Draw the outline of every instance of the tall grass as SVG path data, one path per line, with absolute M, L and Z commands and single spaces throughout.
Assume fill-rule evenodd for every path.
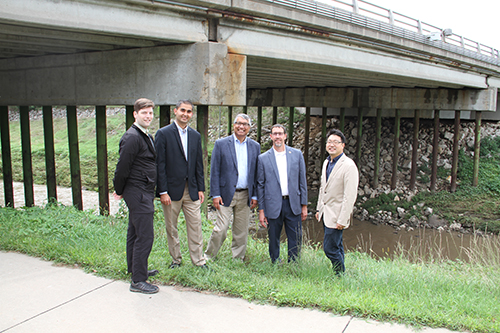
M 231 259 L 230 242 L 225 242 L 217 259 L 209 263 L 213 270 L 208 272 L 194 267 L 190 262 L 187 246 L 185 226 L 182 216 L 179 224 L 182 254 L 184 261 L 180 269 L 171 270 L 167 268 L 171 260 L 168 251 L 161 209 L 157 209 L 155 217 L 155 242 L 150 258 L 150 267 L 159 269 L 161 273 L 152 280 L 162 285 L 176 284 L 233 295 L 252 301 L 283 306 L 295 306 L 319 309 L 330 312 L 404 323 L 478 332 L 500 332 L 500 267 L 499 263 L 500 243 L 499 238 L 490 238 L 465 251 L 470 258 L 469 262 L 442 260 L 438 258 L 423 260 L 414 260 L 413 251 L 403 252 L 393 258 L 373 258 L 361 252 L 347 252 L 346 257 L 347 273 L 341 278 L 335 278 L 332 273 L 331 266 L 320 248 L 316 245 L 304 245 L 300 261 L 295 264 L 271 265 L 266 241 L 250 238 L 245 262 Z M 44 209 L 36 207 L 18 210 L 7 208 L 0 209 L 0 249 L 20 252 L 71 265 L 77 264 L 87 271 L 106 277 L 127 280 L 125 256 L 125 242 L 127 221 L 123 214 L 116 217 L 101 217 L 89 212 L 80 212 L 71 207 L 49 205 Z M 208 240 L 211 230 L 211 223 L 205 220 L 203 226 L 204 239 Z

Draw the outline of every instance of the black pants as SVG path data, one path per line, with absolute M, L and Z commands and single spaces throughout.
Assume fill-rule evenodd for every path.
M 154 239 L 154 229 L 153 224 L 154 210 L 154 193 L 142 193 L 136 189 L 127 189 L 124 193 L 124 198 L 129 209 L 129 221 L 126 244 L 128 273 L 132 273 L 132 282 L 136 282 L 146 281 L 148 277 L 148 258 L 151 251 Z

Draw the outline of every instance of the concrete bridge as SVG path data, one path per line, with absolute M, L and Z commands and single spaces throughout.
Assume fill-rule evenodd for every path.
M 372 116 L 441 118 L 450 110 L 458 123 L 462 119 L 475 119 L 480 127 L 481 119 L 499 119 L 498 90 L 500 83 L 500 60 L 498 50 L 474 42 L 464 37 L 360 0 L 349 3 L 334 0 L 331 5 L 305 0 L 125 0 L 4 0 L 0 9 L 0 112 L 4 181 L 9 182 L 9 155 L 7 106 L 20 105 L 22 124 L 27 122 L 28 105 L 45 106 L 46 117 L 50 118 L 49 105 L 68 105 L 68 127 L 76 132 L 75 105 L 96 105 L 98 121 L 105 120 L 105 105 L 126 105 L 131 115 L 130 107 L 138 96 L 152 98 L 160 107 L 161 124 L 169 123 L 169 107 L 181 99 L 191 99 L 197 106 L 199 131 L 205 132 L 209 105 L 243 106 L 304 107 L 308 115 L 320 112 L 325 119 L 329 115 L 365 117 Z M 102 192 L 107 190 L 107 169 L 104 165 L 106 143 L 105 128 L 97 129 L 101 150 L 98 161 L 101 166 Z M 76 150 L 72 165 L 74 169 L 74 188 L 78 188 L 77 138 L 71 138 Z M 25 181 L 29 185 L 30 161 L 25 160 Z M 23 144 L 29 153 L 29 141 L 27 137 Z

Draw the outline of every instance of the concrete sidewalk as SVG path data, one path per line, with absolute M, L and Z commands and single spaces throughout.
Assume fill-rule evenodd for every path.
M 198 292 L 184 290 L 170 286 L 160 286 L 160 292 L 151 296 L 129 292 L 129 283 L 97 277 L 77 269 L 55 266 L 50 262 L 12 252 L 0 252 L 0 332 L 135 332 L 139 331 L 152 332 L 274 332 L 312 332 L 327 331 L 331 333 L 378 333 L 413 332 L 418 331 L 403 325 L 382 323 L 346 316 L 338 316 L 323 312 L 296 308 L 279 308 L 274 306 L 253 304 L 238 298 L 224 297 Z M 452 332 L 445 329 L 434 329 L 424 328 L 419 332 L 434 333 Z

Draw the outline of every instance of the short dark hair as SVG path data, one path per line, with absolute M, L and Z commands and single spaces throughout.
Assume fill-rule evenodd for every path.
M 346 141 L 344 134 L 339 130 L 337 129 L 331 129 L 328 133 L 326 137 L 327 138 L 331 136 L 331 135 L 335 135 L 340 137 L 343 144 L 344 143 L 345 145 Z
M 285 126 L 284 126 L 280 124 L 274 124 L 271 128 L 271 132 L 272 134 L 272 130 L 275 128 L 282 128 L 284 133 L 285 134 L 286 134 L 286 130 Z
M 153 101 L 149 99 L 145 98 L 140 98 L 136 100 L 134 104 L 134 111 L 138 111 L 142 109 L 150 107 L 154 108 L 155 105 Z
M 194 106 L 192 102 L 188 100 L 179 100 L 176 105 L 176 109 L 178 109 L 179 108 L 181 104 L 187 104 L 191 105 L 191 106 L 194 110 Z

